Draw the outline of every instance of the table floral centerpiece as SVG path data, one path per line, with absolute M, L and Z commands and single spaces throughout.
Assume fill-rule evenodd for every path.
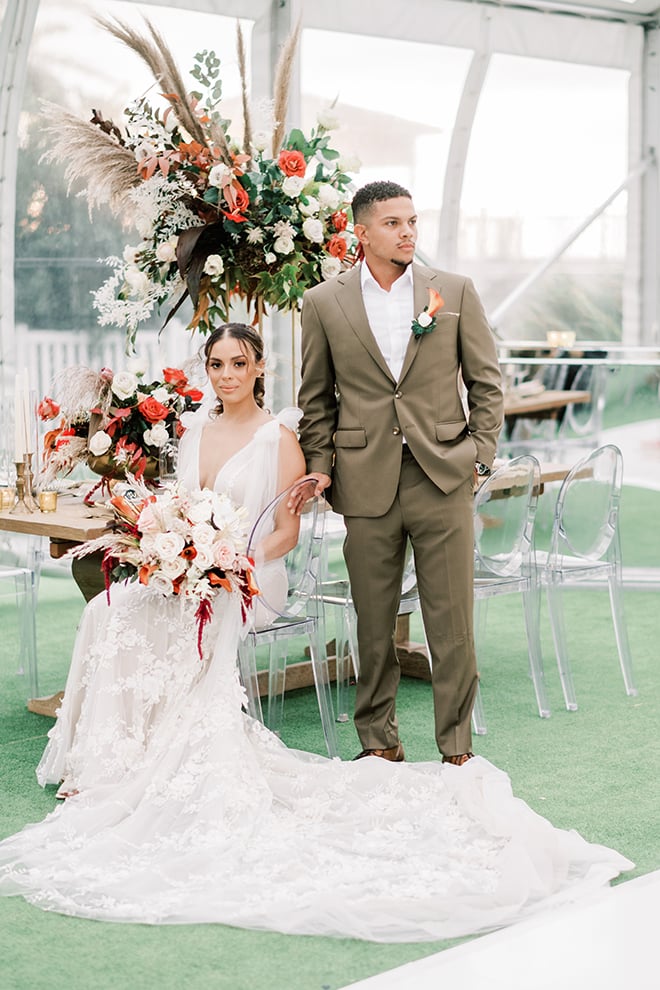
M 163 378 L 147 382 L 138 361 L 133 361 L 133 370 L 116 372 L 104 367 L 98 372 L 81 365 L 67 369 L 55 380 L 55 398 L 46 395 L 38 405 L 38 415 L 43 422 L 59 421 L 44 436 L 42 483 L 46 484 L 62 473 L 69 473 L 78 463 L 85 463 L 96 473 L 101 475 L 101 481 L 88 493 L 87 500 L 110 478 L 120 478 L 129 473 L 138 478 L 155 478 L 158 472 L 158 457 L 162 447 L 181 432 L 180 418 L 183 412 L 196 410 L 203 397 L 203 392 L 191 385 L 183 369 L 163 368 Z
M 331 108 L 321 112 L 308 138 L 298 127 L 285 134 L 289 82 L 300 26 L 283 48 L 274 83 L 274 103 L 268 127 L 254 131 L 247 89 L 244 46 L 240 26 L 237 31 L 244 126 L 242 141 L 234 139 L 220 111 L 222 89 L 218 59 L 213 51 L 197 53 L 191 73 L 199 88 L 188 93 L 164 40 L 149 21 L 145 37 L 120 21 L 99 22 L 145 61 L 152 72 L 167 106 L 163 111 L 143 97 L 129 105 L 123 130 L 96 110 L 88 123 L 51 104 L 46 104 L 47 127 L 53 140 L 49 157 L 65 162 L 68 181 L 84 179 L 90 208 L 103 202 L 124 218 L 129 217 L 140 239 L 125 247 L 122 258 L 105 259 L 114 272 L 94 295 L 100 324 L 126 327 L 130 347 L 139 325 L 167 303 L 170 307 L 166 323 L 189 295 L 194 309 L 189 328 L 205 333 L 220 321 L 227 321 L 233 297 L 242 297 L 259 321 L 265 305 L 280 310 L 295 310 L 306 288 L 337 274 L 353 256 L 355 242 L 349 222 L 350 186 L 349 168 L 359 168 L 357 160 L 343 159 L 330 145 L 330 131 L 339 124 Z

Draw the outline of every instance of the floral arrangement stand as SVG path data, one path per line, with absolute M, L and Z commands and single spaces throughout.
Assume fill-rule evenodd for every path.
M 88 123 L 51 104 L 46 104 L 47 128 L 52 138 L 50 157 L 65 163 L 68 181 L 84 180 L 90 207 L 106 202 L 118 215 L 131 220 L 139 240 L 125 247 L 122 258 L 106 259 L 113 272 L 94 297 L 100 324 L 127 327 L 129 346 L 133 346 L 138 326 L 167 304 L 166 324 L 189 295 L 194 308 L 188 327 L 205 333 L 229 318 L 232 299 L 242 298 L 260 326 L 265 307 L 296 311 L 306 288 L 335 275 L 354 258 L 355 240 L 349 224 L 350 171 L 360 167 L 357 159 L 342 158 L 330 145 L 330 132 L 339 122 L 331 107 L 318 114 L 316 127 L 307 137 L 298 127 L 284 134 L 289 85 L 300 25 L 285 44 L 276 70 L 273 106 L 256 118 L 249 104 L 242 30 L 237 28 L 238 62 L 242 77 L 243 139 L 234 139 L 221 112 L 220 62 L 212 50 L 196 54 L 191 74 L 198 87 L 188 92 L 164 39 L 148 21 L 145 36 L 120 21 L 99 21 L 104 27 L 148 64 L 165 102 L 164 109 L 154 106 L 145 95 L 129 105 L 123 129 L 96 110 Z
M 183 413 L 196 410 L 204 394 L 189 382 L 188 375 L 179 368 L 164 368 L 162 379 L 144 382 L 144 368 L 138 358 L 130 362 L 132 369 L 116 373 L 105 367 L 98 372 L 79 366 L 66 369 L 55 382 L 57 400 L 47 395 L 38 405 L 38 414 L 43 422 L 59 419 L 58 425 L 45 434 L 42 483 L 48 484 L 61 472 L 68 473 L 79 463 L 84 463 L 102 478 L 84 497 L 90 505 L 97 490 L 108 491 L 110 479 L 126 478 L 127 473 L 153 482 L 157 478 L 160 451 L 182 432 L 180 418 Z

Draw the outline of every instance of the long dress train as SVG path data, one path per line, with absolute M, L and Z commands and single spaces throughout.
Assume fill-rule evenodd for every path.
M 540 908 L 571 901 L 634 865 L 612 849 L 586 842 L 576 832 L 558 830 L 513 795 L 507 775 L 479 756 L 460 768 L 438 762 L 393 764 L 374 758 L 346 763 L 292 750 L 243 712 L 244 697 L 235 666 L 241 626 L 239 604 L 231 598 L 216 599 L 206 661 L 199 661 L 193 615 L 176 600 L 160 598 L 132 584 L 118 591 L 109 609 L 102 595 L 88 606 L 78 635 L 63 707 L 39 767 L 41 783 L 68 777 L 81 792 L 37 823 L 0 842 L 0 894 L 19 894 L 41 908 L 88 918 L 158 924 L 208 922 L 302 934 L 336 935 L 391 942 L 453 937 L 511 923 Z M 280 420 L 262 425 L 251 443 L 223 467 L 214 486 L 249 506 L 252 519 L 275 492 Z M 182 480 L 198 484 L 199 431 L 189 431 Z M 283 575 L 276 564 L 272 577 L 276 585 Z

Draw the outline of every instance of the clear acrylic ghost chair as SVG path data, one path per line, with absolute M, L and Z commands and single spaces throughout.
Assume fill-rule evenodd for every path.
M 289 641 L 300 636 L 307 638 L 321 722 L 328 754 L 332 757 L 338 755 L 326 648 L 324 615 L 319 593 L 319 583 L 326 503 L 322 496 L 312 496 L 316 482 L 305 482 L 303 492 L 307 496 L 300 518 L 300 530 L 297 544 L 285 557 L 288 585 L 287 599 L 283 607 L 277 607 L 263 595 L 263 603 L 276 615 L 264 628 L 248 628 L 239 648 L 239 663 L 242 679 L 248 698 L 248 710 L 253 717 L 265 722 L 272 731 L 279 732 L 282 721 Z M 274 528 L 279 514 L 288 513 L 287 504 L 291 494 L 300 490 L 300 482 L 279 495 L 265 508 L 253 527 L 248 543 L 248 556 L 254 557 L 255 549 Z M 256 650 L 262 646 L 268 646 L 268 690 L 266 715 L 264 719 L 259 691 Z M 259 564 L 254 570 L 256 581 L 259 586 Z
M 522 597 L 527 642 L 528 666 L 535 692 L 539 716 L 549 718 L 550 710 L 546 692 L 540 633 L 540 586 L 535 562 L 534 521 L 540 485 L 540 465 L 534 456 L 525 454 L 511 460 L 490 475 L 476 493 L 474 501 L 475 553 L 474 593 L 475 601 L 475 640 L 478 652 L 485 629 L 488 600 L 497 595 L 519 593 Z M 473 721 L 477 733 L 486 731 L 480 692 L 476 700 Z
M 37 574 L 33 568 L 7 565 L 0 567 L 0 594 L 2 612 L 11 611 L 12 623 L 15 617 L 17 625 L 17 633 L 15 645 L 16 664 L 16 673 L 21 679 L 21 690 L 24 690 L 26 700 L 38 697 L 39 692 L 35 625 L 37 598 Z M 10 624 L 3 616 L 2 627 L 6 646 Z M 9 645 L 13 654 L 14 642 L 10 638 Z
M 576 711 L 577 705 L 571 669 L 562 600 L 563 589 L 569 585 L 585 586 L 607 580 L 612 618 L 620 665 L 627 695 L 636 696 L 623 600 L 621 551 L 618 523 L 623 471 L 623 459 L 620 449 L 610 443 L 598 448 L 575 464 L 563 482 L 556 503 L 550 550 L 536 556 L 541 580 L 546 589 L 552 632 L 559 673 L 567 709 Z

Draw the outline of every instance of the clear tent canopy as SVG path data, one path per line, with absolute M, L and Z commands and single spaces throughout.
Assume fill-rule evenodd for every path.
M 660 220 L 657 160 L 660 81 L 657 4 L 653 1 L 562 3 L 461 2 L 457 0 L 303 0 L 141 0 L 0 0 L 0 339 L 2 397 L 11 393 L 15 367 L 26 366 L 43 391 L 55 363 L 74 363 L 83 336 L 91 359 L 120 361 L 120 336 L 98 326 L 91 294 L 107 276 L 99 259 L 120 253 L 128 235 L 108 212 L 96 211 L 89 220 L 86 204 L 67 191 L 61 170 L 43 160 L 44 139 L 40 100 L 46 98 L 85 118 L 92 107 L 117 120 L 128 103 L 153 85 L 138 59 L 95 24 L 94 15 L 118 18 L 139 26 L 146 15 L 165 36 L 185 74 L 198 50 L 213 49 L 222 61 L 223 116 L 239 121 L 241 108 L 235 25 L 239 18 L 246 42 L 252 106 L 271 100 L 274 69 L 281 47 L 300 18 L 303 27 L 293 71 L 287 123 L 308 132 L 323 109 L 332 106 L 340 122 L 332 140 L 337 151 L 361 161 L 354 185 L 389 177 L 411 189 L 420 218 L 419 256 L 425 262 L 472 276 L 480 291 L 495 332 L 503 339 L 544 339 L 547 331 L 567 327 L 583 340 L 617 342 L 629 347 L 660 348 Z M 271 313 L 266 322 L 275 405 L 293 399 L 297 376 L 297 329 L 289 314 Z M 182 311 L 159 337 L 162 314 L 137 335 L 158 362 L 173 360 L 202 343 L 185 328 L 190 315 Z

